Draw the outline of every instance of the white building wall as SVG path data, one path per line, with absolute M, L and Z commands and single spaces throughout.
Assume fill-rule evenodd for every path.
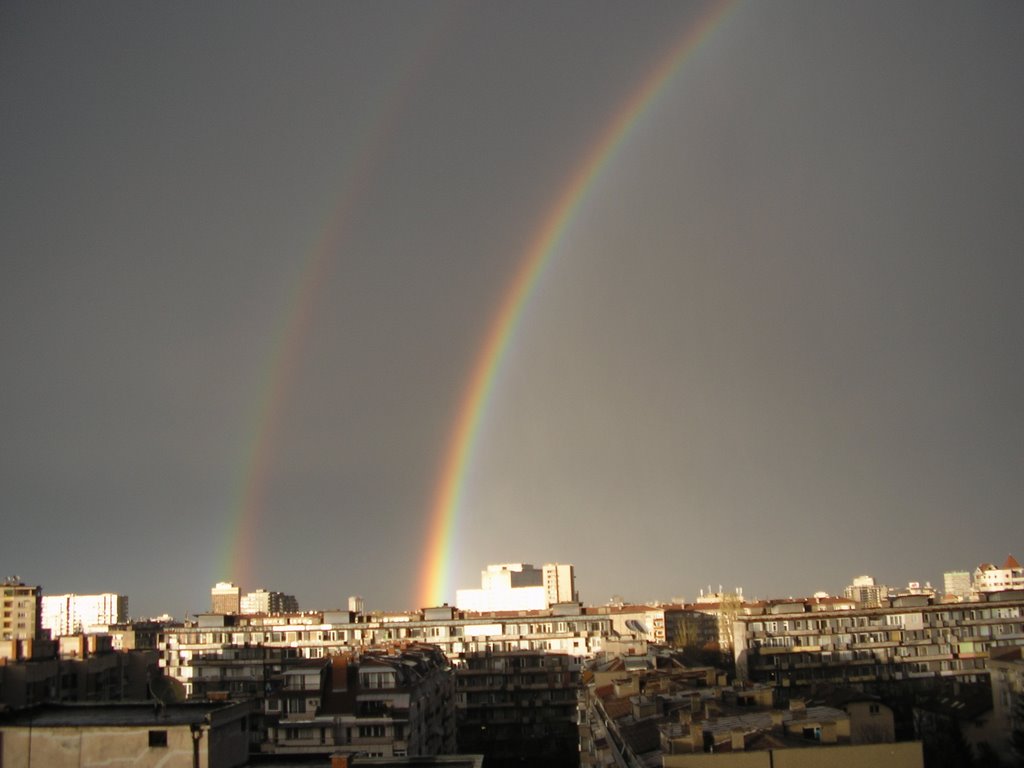
M 571 564 L 547 564 L 543 566 L 544 585 L 547 593 L 549 605 L 577 602 L 574 575 L 574 568 Z
M 43 608 L 42 625 L 44 629 L 50 629 L 52 637 L 57 637 L 87 632 L 93 627 L 125 622 L 128 618 L 128 596 L 109 593 L 94 595 L 82 595 L 70 594 L 55 596 L 42 596 Z
M 490 589 L 472 589 L 456 590 L 456 605 L 459 610 L 482 612 L 532 610 L 542 610 L 548 607 L 546 589 L 542 586 Z

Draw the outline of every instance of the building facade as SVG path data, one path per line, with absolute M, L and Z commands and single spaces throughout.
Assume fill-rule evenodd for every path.
M 374 758 L 415 757 L 456 752 L 454 683 L 447 660 L 434 645 L 414 644 L 406 646 L 338 654 L 327 659 L 303 662 L 290 667 L 272 681 L 271 693 L 266 697 L 267 737 L 261 751 L 279 754 L 357 754 Z
M 244 614 L 299 613 L 299 608 L 298 600 L 293 596 L 276 591 L 269 591 L 262 589 L 257 589 L 256 591 L 248 593 L 240 598 L 240 612 Z
M 888 586 L 877 584 L 871 575 L 863 575 L 854 578 L 852 584 L 844 588 L 844 597 L 854 601 L 862 607 L 879 607 L 884 603 L 890 590 Z
M 4 580 L 0 594 L 0 641 L 15 641 L 34 640 L 42 635 L 42 588 L 38 586 L 29 586 L 14 577 Z
M 42 597 L 42 625 L 44 629 L 49 629 L 52 637 L 73 635 L 88 631 L 92 628 L 124 623 L 128 620 L 128 596 L 109 593 L 94 595 L 84 595 L 70 594 Z
M 768 683 L 782 687 L 810 686 L 821 683 L 842 684 L 912 680 L 924 678 L 954 678 L 967 683 L 987 679 L 986 659 L 995 649 L 1024 645 L 1024 593 L 1004 593 L 1010 599 L 981 602 L 937 604 L 923 596 L 889 600 L 885 607 L 835 611 L 813 601 L 781 601 L 765 605 L 760 614 L 737 616 L 734 627 L 734 649 L 738 675 L 743 680 Z
M 74 705 L 47 705 L 0 715 L 0 766 L 46 766 L 50 768 L 105 768 L 112 765 L 127 765 L 157 768 L 233 768 L 244 765 L 248 758 L 247 723 L 248 705 L 234 703 L 182 703 L 157 707 L 147 704 Z
M 456 607 L 460 610 L 484 613 L 489 612 L 533 610 L 544 610 L 558 604 L 578 602 L 573 565 L 564 564 L 547 564 L 539 568 L 525 563 L 505 563 L 487 566 L 481 573 L 481 589 L 461 589 L 456 591 Z
M 218 614 L 237 614 L 241 612 L 241 607 L 240 588 L 231 582 L 218 582 L 211 590 L 211 613 Z
M 477 652 L 464 655 L 461 665 L 455 670 L 458 718 L 458 744 L 461 751 L 486 755 L 486 765 L 498 768 L 515 765 L 577 766 L 579 761 L 576 716 L 576 693 L 580 678 L 580 659 L 567 654 L 517 650 L 500 652 Z
M 314 659 L 363 647 L 406 642 L 423 642 L 435 645 L 457 666 L 464 654 L 485 651 L 542 650 L 586 658 L 602 650 L 616 635 L 609 616 L 575 609 L 470 616 L 445 607 L 409 613 L 364 616 L 342 611 L 269 616 L 232 616 L 208 613 L 185 625 L 162 627 L 158 639 L 162 667 L 167 675 L 181 682 L 189 696 L 201 697 L 213 692 L 226 692 L 233 697 L 261 697 L 267 679 L 300 659 Z
M 989 563 L 983 563 L 974 571 L 973 589 L 976 594 L 987 594 L 1011 590 L 1024 590 L 1024 569 L 1012 555 L 1008 556 L 1001 568 Z

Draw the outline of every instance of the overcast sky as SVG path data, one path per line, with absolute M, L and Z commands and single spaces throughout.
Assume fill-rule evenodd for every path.
M 334 608 L 359 593 L 372 609 L 414 609 L 431 504 L 461 395 L 499 301 L 566 179 L 659 60 L 709 7 L 687 2 L 9 3 L 0 4 L 0 520 L 0 575 L 15 574 L 50 593 L 127 592 L 134 615 L 204 611 L 233 551 L 232 521 L 254 441 L 264 439 L 263 513 L 249 540 L 247 590 L 263 587 L 295 594 L 303 607 Z M 740 3 L 718 24 L 646 111 L 587 195 L 524 312 L 481 430 L 453 560 L 454 584 L 474 588 L 487 562 L 573 562 L 583 600 L 693 598 L 709 584 L 764 597 L 839 591 L 859 573 L 896 585 L 1024 552 L 1024 3 L 820 2 Z M 293 289 L 322 248 L 316 285 L 294 309 Z M 276 420 L 261 439 L 263 399 L 277 380 Z

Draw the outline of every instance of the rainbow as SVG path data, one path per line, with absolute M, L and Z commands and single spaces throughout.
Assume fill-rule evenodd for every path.
M 260 524 L 265 512 L 265 498 L 274 460 L 274 446 L 301 360 L 303 344 L 314 315 L 318 297 L 330 273 L 334 255 L 338 252 L 364 193 L 372 182 L 373 170 L 399 125 L 402 112 L 419 80 L 428 69 L 427 63 L 441 51 L 455 19 L 454 14 L 446 10 L 424 32 L 421 45 L 413 50 L 381 91 L 382 97 L 364 114 L 348 152 L 342 175 L 344 182 L 327 208 L 326 221 L 318 230 L 318 237 L 301 259 L 276 324 L 276 329 L 250 417 L 247 421 L 249 428 L 231 492 L 230 510 L 225 527 L 223 554 L 217 565 L 216 580 L 230 580 L 248 588 L 256 588 L 252 580 Z
M 431 509 L 426 551 L 420 575 L 419 606 L 438 606 L 451 594 L 450 581 L 454 536 L 459 519 L 472 456 L 480 436 L 480 427 L 504 359 L 525 307 L 548 263 L 587 195 L 639 119 L 682 66 L 725 18 L 733 3 L 724 1 L 713 3 L 696 21 L 688 25 L 681 36 L 624 103 L 579 162 L 542 220 L 491 322 L 483 344 L 475 359 L 443 457 L 442 468 Z

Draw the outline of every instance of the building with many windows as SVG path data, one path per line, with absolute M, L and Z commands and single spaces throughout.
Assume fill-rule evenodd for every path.
M 887 597 L 890 590 L 888 586 L 877 584 L 871 575 L 863 575 L 854 578 L 852 584 L 844 588 L 844 597 L 854 601 L 863 607 L 877 607 L 883 604 Z
M 524 765 L 572 765 L 578 762 L 578 742 L 576 718 L 577 702 L 576 692 L 580 681 L 580 659 L 563 653 L 518 650 L 499 652 L 477 652 L 464 655 L 460 666 L 455 670 L 457 699 L 459 747 L 462 751 L 485 754 L 487 766 Z
M 28 586 L 14 576 L 3 581 L 0 597 L 0 641 L 17 641 L 34 640 L 42 634 L 42 588 L 38 586 Z M 0 657 L 11 655 L 9 650 L 0 649 Z
M 237 614 L 241 612 L 241 607 L 240 588 L 233 583 L 229 582 L 218 582 L 211 590 L 211 612 L 215 614 Z
M 976 593 L 983 594 L 1012 590 L 1024 590 L 1024 569 L 1012 555 L 1008 556 L 1001 568 L 989 563 L 983 563 L 974 571 L 973 589 Z
M 49 629 L 52 637 L 80 634 L 96 627 L 105 628 L 109 625 L 123 623 L 128 620 L 128 596 L 109 593 L 93 595 L 68 594 L 42 597 L 42 625 L 44 629 Z
M 305 661 L 290 667 L 271 680 L 271 691 L 266 698 L 267 736 L 262 751 L 277 754 L 353 754 L 381 758 L 436 755 L 456 752 L 454 684 L 446 657 L 434 646 L 414 644 L 405 646 L 336 654 L 327 659 Z
M 983 602 L 938 604 L 923 595 L 888 600 L 883 607 L 835 611 L 813 599 L 769 602 L 759 614 L 737 616 L 734 627 L 734 650 L 739 678 L 788 688 L 826 683 L 850 684 L 944 678 L 973 682 L 987 678 L 986 660 L 995 649 L 1024 645 L 1024 593 L 1007 592 Z
M 248 593 L 240 598 L 240 612 L 244 614 L 299 613 L 299 608 L 298 600 L 293 596 L 276 591 L 269 591 L 262 589 L 257 589 L 256 591 Z
M 481 573 L 481 589 L 461 589 L 456 591 L 456 607 L 460 610 L 479 612 L 488 612 L 530 610 L 543 610 L 562 603 L 574 603 L 578 601 L 573 566 L 566 564 L 547 564 L 539 568 L 525 563 L 506 563 L 487 566 Z
M 952 571 L 944 573 L 943 581 L 944 591 L 944 600 L 951 602 L 955 602 L 968 600 L 971 595 L 971 574 L 967 571 Z

